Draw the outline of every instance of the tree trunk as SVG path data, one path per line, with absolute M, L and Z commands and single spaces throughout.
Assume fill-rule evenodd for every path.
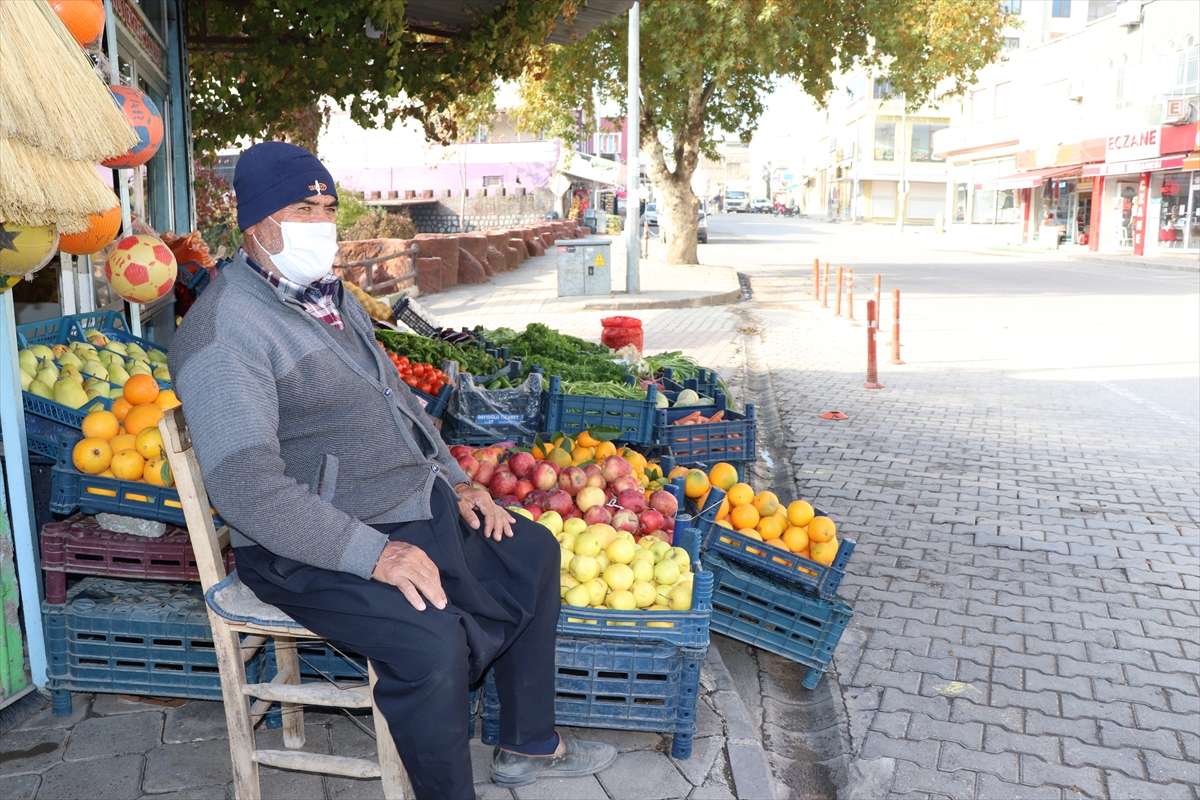
M 691 187 L 691 179 L 694 169 L 685 172 L 678 163 L 673 173 L 666 165 L 662 145 L 655 130 L 643 144 L 649 157 L 647 171 L 650 178 L 662 200 L 659 210 L 659 229 L 666 236 L 667 264 L 698 264 L 697 234 L 699 202 Z

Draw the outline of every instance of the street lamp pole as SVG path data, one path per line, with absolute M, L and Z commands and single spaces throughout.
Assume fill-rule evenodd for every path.
M 627 146 L 626 204 L 627 240 L 626 292 L 631 294 L 640 292 L 640 270 L 639 265 L 640 247 L 638 238 L 640 202 L 640 120 L 639 87 L 640 78 L 639 59 L 640 32 L 639 3 L 635 1 L 629 10 L 627 112 L 626 118 Z

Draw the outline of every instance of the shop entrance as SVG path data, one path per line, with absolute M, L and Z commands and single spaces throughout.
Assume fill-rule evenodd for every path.
M 1182 250 L 1200 250 L 1200 171 L 1187 172 L 1169 172 L 1162 179 L 1160 217 L 1158 223 L 1159 247 L 1163 249 Z

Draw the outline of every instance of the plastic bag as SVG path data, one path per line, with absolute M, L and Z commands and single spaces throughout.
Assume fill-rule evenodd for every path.
M 632 344 L 640 354 L 643 348 L 643 331 L 641 319 L 624 316 L 615 316 L 602 319 L 603 330 L 600 342 L 614 350 L 619 350 Z
M 481 444 L 503 441 L 528 440 L 538 433 L 541 422 L 541 403 L 544 377 L 535 371 L 520 385 L 512 388 L 488 389 L 483 385 L 477 385 L 475 376 L 460 373 L 450 404 L 450 415 L 454 422 L 453 439 Z

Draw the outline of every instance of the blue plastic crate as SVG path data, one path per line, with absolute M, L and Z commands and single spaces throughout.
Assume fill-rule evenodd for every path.
M 597 638 L 608 640 L 657 641 L 678 646 L 705 649 L 709 643 L 709 625 L 714 578 L 711 572 L 704 571 L 694 574 L 692 610 L 684 612 L 670 611 L 617 611 L 608 609 L 579 608 L 562 605 L 557 628 L 558 635 Z
M 746 464 L 756 461 L 756 421 L 753 403 L 747 403 L 744 414 L 727 409 L 724 392 L 716 391 L 717 403 L 711 406 L 659 409 L 656 413 L 654 441 L 665 449 L 678 465 L 689 466 L 726 461 L 733 464 Z M 674 425 L 676 421 L 697 410 L 708 416 L 718 410 L 723 412 L 722 421 L 689 425 Z
M 78 509 L 87 515 L 106 512 L 159 521 L 187 527 L 177 489 L 80 473 L 74 466 L 71 455 L 72 449 L 80 437 L 76 431 L 59 435 L 57 462 L 52 470 L 52 494 L 49 509 L 57 514 L 69 514 Z M 214 510 L 214 523 L 219 529 L 224 523 Z
M 665 390 L 678 392 L 688 387 L 703 396 L 715 397 L 715 393 L 720 390 L 717 371 L 706 368 L 701 368 L 697 377 L 680 380 L 675 380 L 673 368 L 665 368 L 660 379 Z
M 658 642 L 622 642 L 603 639 L 558 636 L 555 650 L 555 722 L 560 725 L 646 731 L 673 735 L 672 757 L 684 760 L 690 756 L 695 729 L 700 670 L 707 649 L 683 648 Z M 493 676 L 489 671 L 485 684 L 482 714 L 482 739 L 485 744 L 498 744 L 500 705 Z
M 215 700 L 222 699 L 218 666 L 202 592 L 197 584 L 130 581 L 88 576 L 68 591 L 65 605 L 43 604 L 48 654 L 48 675 L 55 714 L 65 715 L 71 712 L 70 691 L 117 693 Z M 246 663 L 248 681 L 264 681 L 265 653 L 261 650 Z
M 106 410 L 111 409 L 113 400 L 108 398 L 96 398 L 87 402 L 82 408 L 74 409 L 56 402 L 43 398 L 25 390 L 22 394 L 24 410 L 28 413 L 52 421 L 76 430 L 80 430 L 83 420 L 92 408 L 98 405 Z
M 19 348 L 23 349 L 34 344 L 39 344 L 50 346 L 57 344 L 64 344 L 69 340 L 69 336 L 73 331 L 72 327 L 73 323 L 71 317 L 59 317 L 50 319 L 16 326 L 17 339 Z M 80 331 L 76 335 L 82 335 Z
M 69 427 L 38 416 L 26 413 L 25 418 L 27 445 L 29 453 L 56 460 L 58 451 L 57 440 L 58 433 L 72 431 Z M 0 444 L 4 440 L 0 436 Z
M 726 493 L 715 486 L 707 499 L 707 507 L 701 512 L 689 500 L 689 509 L 694 516 L 692 523 L 700 533 L 702 551 L 714 553 L 753 568 L 785 582 L 795 584 L 823 598 L 834 598 L 856 545 L 852 539 L 840 538 L 838 551 L 832 564 L 827 566 L 744 535 L 716 523 L 715 519 Z M 815 516 L 827 516 L 823 511 L 814 508 Z
M 573 437 L 588 428 L 602 426 L 617 427 L 621 432 L 617 440 L 630 444 L 648 445 L 653 442 L 657 387 L 651 384 L 646 400 L 632 400 L 563 394 L 561 390 L 561 379 L 554 375 L 550 380 L 549 390 L 543 393 L 543 427 L 550 432 L 561 432 Z
M 407 388 L 416 396 L 423 406 L 426 414 L 435 418 L 441 418 L 448 406 L 453 389 L 450 384 L 445 384 L 436 397 L 411 386 Z
M 814 596 L 790 584 L 772 579 L 743 568 L 710 552 L 702 556 L 703 564 L 716 575 L 711 627 L 714 631 L 794 661 L 809 668 L 801 685 L 811 690 L 817 686 L 832 659 L 834 651 L 853 614 L 853 608 L 836 597 L 827 599 Z

